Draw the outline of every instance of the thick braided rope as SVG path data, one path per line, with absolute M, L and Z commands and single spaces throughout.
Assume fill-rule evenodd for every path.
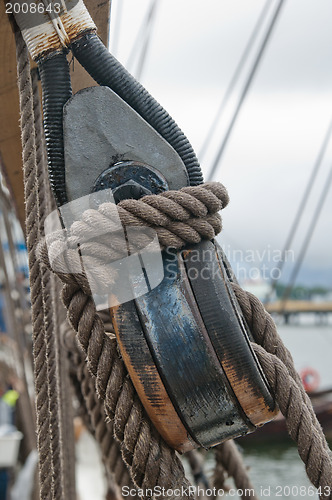
M 137 492 L 132 482 L 128 471 L 122 459 L 120 448 L 118 446 L 118 454 L 114 455 L 114 450 L 109 437 L 114 438 L 108 427 L 103 433 L 100 422 L 97 424 L 98 430 L 96 435 L 89 412 L 87 408 L 85 399 L 82 393 L 81 384 L 73 370 L 71 373 L 71 384 L 78 403 L 77 413 L 82 420 L 84 425 L 93 437 L 100 448 L 102 461 L 105 469 L 107 480 L 107 487 L 108 491 L 106 498 L 110 497 L 115 500 L 121 500 L 120 489 L 124 485 Z M 100 411 L 104 413 L 104 418 L 106 419 L 103 402 L 102 404 L 96 395 L 97 405 Z M 75 369 L 77 361 L 73 361 L 72 355 L 70 352 L 68 360 L 73 363 Z M 91 384 L 90 391 L 93 391 L 96 396 L 95 386 Z M 115 462 L 115 473 L 111 472 L 110 468 Z M 133 497 L 128 494 L 129 500 Z M 87 364 L 82 359 L 82 363 Z M 92 397 L 87 398 L 92 401 Z
M 178 248 L 187 243 L 199 243 L 202 238 L 211 239 L 221 231 L 221 219 L 218 212 L 228 204 L 229 200 L 227 191 L 221 184 L 212 182 L 199 186 L 182 188 L 178 191 L 170 191 L 157 195 L 146 196 L 140 200 L 123 200 L 118 204 L 119 216 L 123 226 L 147 225 L 156 231 L 161 246 L 166 247 Z
M 285 416 L 288 430 L 292 438 L 297 442 L 299 454 L 305 464 L 308 477 L 317 488 L 321 487 L 322 493 L 319 498 L 326 499 L 332 499 L 332 462 L 331 457 L 326 448 L 322 448 L 322 437 L 319 431 L 312 423 L 312 417 L 310 409 L 307 405 L 303 404 L 301 389 L 289 372 L 287 368 L 281 360 L 276 356 L 267 352 L 263 347 L 253 343 L 254 350 L 263 368 L 264 372 L 273 391 L 277 402 L 283 415 Z
M 162 439 L 146 415 L 142 405 L 135 391 L 122 360 L 119 356 L 115 344 L 106 336 L 103 323 L 96 311 L 93 300 L 75 283 L 68 283 L 64 285 L 63 300 L 68 312 L 68 319 L 77 334 L 77 339 L 87 359 L 88 367 L 95 379 L 98 396 L 105 402 L 105 411 L 109 419 L 113 421 L 114 436 L 120 442 L 123 459 L 128 467 L 133 481 L 136 486 L 144 490 L 153 488 L 158 485 L 167 488 L 171 487 L 186 488 L 190 486 L 185 477 L 183 467 L 176 455 Z
M 294 366 L 292 355 L 283 343 L 281 338 L 278 333 L 276 326 L 270 314 L 268 314 L 263 305 L 254 295 L 249 292 L 244 291 L 238 284 L 232 283 L 233 289 L 250 330 L 256 342 L 264 348 L 268 352 L 279 358 L 287 368 L 290 375 L 294 380 L 298 386 L 302 397 L 303 404 L 307 406 L 311 416 L 311 420 L 313 425 L 321 436 L 322 446 L 330 452 L 329 448 L 321 427 L 317 419 L 310 400 L 303 387 L 301 379 Z
M 242 457 L 233 440 L 229 440 L 219 445 L 215 448 L 216 460 L 216 468 L 214 480 L 215 486 L 218 489 L 223 489 L 225 476 L 225 471 L 227 471 L 227 475 L 233 477 L 235 485 L 237 489 L 243 491 L 242 499 L 250 498 L 254 500 L 258 498 L 254 493 L 254 487 L 250 480 L 245 466 L 243 462 Z M 218 466 L 221 466 L 220 471 L 220 477 L 218 474 Z
M 128 199 L 119 202 L 115 209 L 123 226 L 149 226 L 157 232 L 161 246 L 168 246 L 176 248 L 186 243 L 198 243 L 202 238 L 211 239 L 221 230 L 221 219 L 217 212 L 228 204 L 229 198 L 226 190 L 221 184 L 213 182 L 194 187 L 185 187 L 178 191 L 169 191 L 156 195 L 148 195 L 139 200 Z M 114 203 L 103 203 L 98 210 L 87 210 L 81 221 L 76 221 L 72 233 L 78 237 L 82 234 L 89 235 L 89 229 L 95 230 L 93 224 L 98 224 L 98 228 L 104 226 L 109 229 L 108 222 L 114 219 Z
M 83 354 L 76 341 L 75 333 L 66 320 L 61 326 L 62 334 L 62 343 L 67 355 L 70 365 L 70 375 L 76 394 L 81 406 L 81 414 L 90 431 L 94 436 L 101 449 L 103 461 L 106 468 L 109 473 L 114 475 L 114 479 L 119 486 L 126 485 L 133 486 L 130 480 L 128 469 L 123 462 L 119 443 L 113 438 L 113 423 L 107 418 L 102 400 L 98 396 L 95 389 L 95 381 L 88 369 Z M 111 337 L 111 341 L 116 342 L 114 334 L 108 332 L 107 336 Z M 109 315 L 105 323 L 102 319 L 107 330 Z M 103 317 L 103 313 L 99 315 Z
M 213 486 L 217 491 L 220 490 L 227 491 L 228 487 L 225 483 L 227 479 L 230 475 L 222 464 L 224 460 L 222 457 L 221 453 L 218 453 L 218 450 L 214 450 L 216 451 L 215 456 L 215 463 L 214 470 L 212 478 Z
M 295 368 L 291 354 L 283 343 L 279 335 L 275 324 L 272 318 L 267 312 L 259 299 L 249 292 L 244 291 L 238 284 L 232 282 L 232 286 L 235 293 L 243 314 L 251 332 L 256 342 L 260 345 L 269 353 L 274 355 L 282 361 L 286 367 L 290 376 L 294 379 L 301 395 L 302 402 L 299 402 L 300 407 L 305 405 L 310 415 L 312 425 L 317 431 L 317 435 L 321 441 L 321 445 L 329 455 L 330 451 L 323 432 L 314 412 L 310 399 L 304 389 L 300 378 Z M 231 476 L 230 465 L 232 461 L 230 454 L 223 455 L 217 452 L 216 455 L 216 469 L 221 461 L 221 472 L 224 467 Z M 301 447 L 303 438 L 301 435 L 296 440 Z M 232 467 L 236 474 L 237 468 Z M 319 471 L 312 476 L 315 478 Z M 317 465 L 317 460 L 312 462 Z M 306 456 L 300 454 L 301 458 Z
M 189 450 L 191 451 L 186 452 L 184 456 L 188 462 L 190 466 L 192 475 L 194 479 L 194 481 L 197 486 L 201 486 L 206 489 L 209 489 L 211 486 L 210 480 L 208 478 L 204 470 L 204 456 L 200 451 L 196 449 Z
M 44 337 L 43 299 L 41 293 L 41 282 L 40 265 L 35 256 L 34 249 L 39 237 L 39 232 L 37 212 L 37 191 L 35 183 L 36 175 L 36 158 L 33 101 L 28 51 L 21 35 L 18 31 L 15 36 L 16 42 L 17 72 L 20 103 L 22 151 L 24 171 L 24 183 L 26 223 L 26 237 L 29 263 L 32 315 L 33 343 L 34 371 L 36 398 L 37 430 L 37 443 L 39 455 L 39 468 L 40 498 L 45 499 L 51 499 L 53 486 L 52 474 L 49 473 L 52 468 L 52 459 L 50 451 L 49 416 L 47 386 L 45 382 L 47 378 L 47 367 L 44 361 L 46 356 L 46 348 Z
M 123 257 L 123 251 L 124 243 L 123 234 L 119 234 L 119 219 L 124 227 L 151 227 L 157 235 L 162 248 L 168 246 L 179 249 L 188 243 L 197 243 L 204 239 L 211 239 L 221 231 L 221 219 L 218 211 L 227 206 L 229 199 L 226 189 L 218 183 L 206 183 L 201 186 L 184 188 L 179 191 L 171 191 L 157 195 L 146 196 L 140 200 L 125 200 L 116 205 L 112 203 L 104 203 L 97 210 L 89 209 L 83 213 L 80 220 L 74 222 L 67 232 L 59 231 L 47 236 L 47 249 L 45 241 L 39 250 L 42 254 L 42 260 L 47 261 L 49 256 L 50 263 L 57 273 L 68 273 L 68 270 L 81 269 L 80 257 L 76 246 L 80 244 L 80 253 L 84 259 L 84 265 L 93 270 L 93 275 L 89 276 L 91 286 L 97 285 L 98 289 L 102 286 L 108 287 L 116 278 L 113 271 L 106 266 L 109 262 Z M 145 231 L 135 234 L 135 247 L 131 252 L 144 248 L 151 240 Z M 80 276 L 76 275 L 77 280 L 81 285 Z M 66 277 L 62 276 L 64 282 Z M 170 217 L 176 219 L 172 221 Z
M 90 429 L 100 447 L 102 455 L 103 462 L 109 474 L 113 475 L 115 483 L 119 486 L 128 486 L 133 487 L 130 478 L 128 470 L 123 461 L 119 444 L 113 437 L 113 422 L 107 419 L 103 403 L 98 397 L 95 388 L 95 382 L 87 367 L 86 363 L 74 341 L 70 339 L 70 346 L 68 346 L 68 341 L 66 341 L 71 368 L 71 375 L 77 395 L 81 399 L 83 398 L 85 409 L 88 417 Z M 69 332 L 65 332 L 66 338 Z M 69 324 L 68 327 L 72 330 Z
M 73 461 L 73 452 L 64 464 L 64 443 L 66 443 L 66 450 L 70 445 L 70 439 L 64 439 L 63 407 L 61 409 L 60 385 L 62 372 L 60 366 L 60 353 L 59 338 L 57 326 L 56 293 L 55 277 L 48 269 L 42 266 L 41 271 L 44 320 L 46 350 L 48 398 L 50 421 L 50 430 L 53 479 L 53 493 L 54 499 L 68 498 L 73 500 L 76 496 L 73 471 L 69 474 L 70 465 Z M 54 205 L 51 195 L 48 178 L 44 136 L 38 82 L 38 76 L 36 71 L 31 71 L 32 82 L 36 153 L 36 179 L 38 200 L 39 222 L 39 238 L 43 237 L 44 220 Z
M 53 500 L 60 500 L 64 498 L 70 499 L 69 485 L 65 480 L 65 474 L 63 461 L 62 414 L 60 406 L 60 364 L 59 339 L 55 321 L 55 277 L 45 265 L 41 264 L 40 269 L 41 277 L 46 354 L 48 400 L 49 412 L 49 429 L 51 444 L 51 450 L 53 485 Z M 41 109 L 37 74 L 34 70 L 31 74 L 33 100 L 34 121 L 36 154 L 36 177 L 38 212 L 39 230 L 39 238 L 43 237 L 44 224 L 46 216 L 50 213 L 52 206 L 47 170 Z
M 59 341 L 59 330 L 61 323 L 65 320 L 66 314 L 65 308 L 59 299 L 62 286 L 61 281 L 57 278 L 53 280 L 54 276 L 52 272 L 50 280 L 46 280 L 46 287 L 43 295 L 52 299 L 52 308 L 46 307 L 46 311 L 49 311 L 49 320 L 46 320 L 48 324 L 53 324 L 53 332 L 56 340 L 57 370 L 60 374 L 59 379 L 59 384 L 56 388 L 59 393 L 57 397 L 57 403 L 59 413 L 61 454 L 63 477 L 63 488 L 64 498 L 72 499 L 76 499 L 75 462 L 75 449 L 73 419 L 73 407 L 72 394 L 68 385 L 69 379 L 69 362 L 65 353 L 64 348 Z M 45 139 L 43 127 L 38 80 L 38 71 L 36 67 L 31 71 L 34 103 L 36 142 L 37 164 L 41 165 L 38 167 L 40 191 L 44 185 L 44 191 L 40 194 L 39 198 L 45 199 L 47 206 L 47 210 L 42 213 L 40 219 L 41 232 L 43 231 L 43 227 L 46 216 L 51 210 L 55 209 L 55 202 L 51 193 L 49 181 L 47 173 L 47 164 L 45 144 Z M 51 282 L 53 286 L 49 286 Z M 51 406 L 54 410 L 52 403 Z
M 296 391 L 292 389 L 292 406 L 289 400 L 282 401 L 280 408 L 286 419 L 287 426 L 291 436 L 297 443 L 300 455 L 305 464 L 308 477 L 315 486 L 326 486 L 325 481 L 329 481 L 329 485 L 332 490 L 332 462 L 330 449 L 314 411 L 310 400 L 304 389 L 300 378 L 294 367 L 292 356 L 283 343 L 277 332 L 276 326 L 272 318 L 266 311 L 263 305 L 254 295 L 241 289 L 238 284 L 232 283 L 233 288 L 246 321 L 255 340 L 265 351 L 271 355 L 269 359 L 273 366 L 275 358 L 280 360 L 279 367 L 281 363 L 296 387 Z M 297 432 L 299 423 L 296 418 L 299 411 L 310 417 L 305 422 L 305 432 Z M 315 444 L 310 451 L 310 455 L 301 450 L 306 449 L 308 436 L 313 436 Z M 276 369 L 274 383 L 270 383 L 272 387 L 276 386 L 283 395 L 283 385 L 279 386 L 276 377 L 281 374 Z M 319 466 L 323 455 L 326 470 L 323 477 Z M 285 391 L 290 382 L 286 381 Z M 317 483 L 317 478 L 322 481 L 322 483 Z M 287 409 L 285 415 L 283 408 Z M 264 366 L 268 365 L 265 360 Z M 278 397 L 276 393 L 278 403 Z
M 253 490 L 253 486 L 251 484 L 244 466 L 243 466 L 241 458 L 239 452 L 234 453 L 234 449 L 229 449 L 231 445 L 229 443 L 225 444 L 225 449 L 227 449 L 227 453 L 224 456 L 223 460 L 230 475 L 233 475 L 236 482 L 237 487 L 248 491 L 249 489 Z M 132 391 L 129 396 L 126 394 L 120 396 L 122 402 L 126 403 L 130 402 L 133 397 Z M 120 429 L 121 431 L 120 439 L 122 438 L 123 428 L 123 424 L 119 422 L 121 425 Z M 118 413 L 121 413 L 121 405 L 118 405 Z M 170 480 L 168 487 L 174 483 Z M 87 369 L 83 364 L 82 369 Z M 118 383 L 117 389 L 119 389 L 120 384 Z M 147 488 L 152 486 L 146 485 Z M 92 398 L 96 397 L 92 394 Z M 84 390 L 83 385 L 81 390 Z M 94 404 L 91 401 L 90 404 Z M 97 416 L 99 413 L 97 410 Z M 140 465 L 139 461 L 137 465 Z M 122 420 L 124 418 L 121 416 Z M 114 394 L 114 391 L 111 392 Z M 115 349 L 115 345 L 113 348 Z M 156 483 L 160 485 L 160 483 Z M 241 466 L 240 468 L 239 463 Z M 128 382 L 129 385 L 129 379 Z M 95 423 L 96 426 L 96 420 Z
M 73 402 L 74 398 L 73 389 L 70 376 L 70 360 L 68 359 L 67 350 L 62 341 L 62 325 L 66 320 L 66 311 L 60 299 L 61 295 L 62 285 L 61 280 L 56 277 L 55 287 L 53 291 L 56 295 L 54 307 L 54 320 L 59 341 L 59 348 L 60 354 L 59 361 L 61 373 L 60 380 L 60 395 L 61 399 L 60 408 L 61 413 L 62 451 L 64 478 L 64 486 L 65 498 L 76 499 L 76 472 L 75 465 L 76 461 L 75 448 L 74 421 L 74 411 Z
M 272 352 L 276 352 L 286 364 L 293 379 L 298 383 L 299 381 L 292 362 L 291 356 L 282 344 L 281 339 L 277 337 L 273 321 L 267 317 L 265 312 L 262 312 L 262 306 L 258 306 L 259 302 L 255 303 L 255 312 L 250 319 L 248 312 L 248 306 L 246 309 L 246 299 L 248 302 L 248 295 L 243 296 L 243 292 L 234 285 L 240 304 L 243 309 L 249 325 L 253 331 L 253 335 L 257 337 L 259 342 L 265 343 L 264 347 Z M 147 209 L 148 215 L 144 220 L 150 224 L 152 222 L 152 218 L 159 223 L 163 223 L 164 211 L 166 210 L 164 200 L 160 205 L 159 212 L 151 214 L 150 208 Z M 321 447 L 326 450 L 328 449 L 325 439 L 313 411 L 311 406 L 309 412 L 311 416 L 311 426 L 316 429 L 321 438 Z M 308 403 L 308 399 L 300 385 L 301 401 L 297 403 L 304 405 Z M 140 219 L 144 218 L 143 213 L 143 206 L 141 203 L 138 208 Z M 133 200 L 126 200 L 126 210 L 127 210 Z M 178 248 L 183 246 L 183 240 L 177 242 Z M 153 207 L 155 211 L 157 204 L 154 196 Z M 134 203 L 135 214 L 137 216 L 137 204 Z M 90 213 L 88 219 L 92 221 L 91 215 Z M 68 307 L 71 303 L 67 302 Z M 80 231 L 84 228 L 80 227 Z M 80 288 L 78 284 L 75 285 Z M 67 281 L 69 287 L 69 281 Z
M 221 184 L 209 183 L 201 187 L 193 188 L 185 188 L 181 191 L 164 193 L 163 197 L 153 196 L 144 197 L 139 203 L 135 200 L 126 200 L 120 203 L 120 218 L 123 224 L 146 225 L 153 225 L 157 232 L 159 228 L 158 224 L 170 227 L 168 216 L 183 221 L 206 216 L 214 218 L 216 212 L 227 205 L 229 200 L 227 192 Z M 77 242 L 75 236 L 80 237 L 81 233 L 85 235 L 95 231 L 96 223 L 107 228 L 106 219 L 111 219 L 114 215 L 114 205 L 104 205 L 99 210 L 103 217 L 96 221 L 96 212 L 91 210 L 84 214 L 81 221 L 75 223 L 74 234 L 74 246 Z M 182 246 L 188 242 L 197 242 L 204 238 L 212 238 L 221 228 L 220 220 L 218 216 L 218 224 L 209 232 L 204 231 L 206 226 L 201 223 L 202 230 L 201 235 L 198 231 L 193 239 L 191 232 L 181 232 L 182 238 L 168 230 L 173 245 Z M 238 473 L 236 477 L 240 485 L 251 484 L 243 466 L 241 469 L 242 476 Z M 234 464 L 239 455 L 233 455 L 232 466 L 235 471 Z M 146 204 L 155 210 L 148 209 L 147 213 L 143 213 Z M 109 253 L 109 245 L 105 249 Z M 231 457 L 229 452 L 226 457 Z M 200 226 L 196 223 L 195 228 Z M 161 232 L 162 238 L 165 233 Z M 195 225 L 192 221 L 191 227 Z

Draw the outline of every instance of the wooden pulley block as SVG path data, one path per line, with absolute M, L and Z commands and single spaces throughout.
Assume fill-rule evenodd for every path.
M 158 287 L 131 302 L 110 309 L 122 356 L 146 411 L 164 439 L 177 450 L 183 452 L 195 446 L 211 447 L 227 439 L 243 435 L 273 418 L 276 413 L 276 406 L 263 373 L 251 347 L 245 324 L 235 297 L 228 281 L 224 258 L 220 249 L 212 242 L 205 242 L 178 253 L 169 250 L 163 254 L 164 278 Z
M 216 243 L 208 241 L 190 246 L 179 252 L 167 248 L 160 257 L 164 277 L 146 293 L 135 295 L 134 300 L 120 301 L 110 309 L 120 351 L 137 392 L 147 413 L 166 442 L 182 453 L 198 446 L 211 447 L 227 439 L 246 434 L 274 417 L 277 408 L 261 368 L 250 345 L 249 333 L 230 283 L 231 271 L 221 250 Z M 170 189 L 178 189 L 189 184 L 187 172 L 180 158 L 171 146 L 162 138 L 134 111 L 108 88 L 99 87 L 82 90 L 67 102 L 64 112 L 64 129 L 67 193 L 69 202 L 94 191 L 99 196 L 104 188 L 112 190 L 115 201 L 131 197 L 137 199 L 149 193 L 158 193 Z M 117 295 L 120 291 L 115 287 L 111 294 Z

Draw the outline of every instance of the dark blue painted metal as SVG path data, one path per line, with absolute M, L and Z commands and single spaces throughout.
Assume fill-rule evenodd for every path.
M 196 304 L 180 255 L 172 251 L 164 252 L 163 260 L 165 277 L 161 284 L 147 294 L 135 300 L 147 342 L 169 395 L 184 423 L 198 443 L 205 447 L 210 447 L 227 438 L 242 435 L 255 429 L 239 406 L 214 350 Z
M 113 196 L 116 203 L 123 199 L 138 199 L 145 195 L 152 194 L 158 194 L 169 189 L 168 184 L 164 176 L 154 168 L 139 162 L 128 161 L 126 162 L 122 161 L 103 171 L 96 181 L 93 190 L 95 192 L 106 189 L 112 189 Z

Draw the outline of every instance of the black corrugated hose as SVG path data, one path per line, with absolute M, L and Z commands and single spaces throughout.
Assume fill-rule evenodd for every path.
M 58 206 L 64 205 L 67 201 L 65 178 L 64 150 L 63 129 L 63 107 L 72 94 L 69 67 L 65 52 L 53 54 L 39 62 L 38 66 L 41 80 L 43 95 L 44 128 L 47 153 L 49 176 L 51 186 Z
M 112 56 L 95 33 L 88 33 L 72 43 L 71 47 L 74 55 L 80 63 L 98 84 L 109 87 L 126 102 L 166 140 L 175 150 L 179 155 L 187 169 L 190 182 L 191 185 L 197 185 L 203 182 L 202 172 L 197 158 L 191 145 L 186 137 L 175 122 L 170 116 L 162 107 L 134 77 L 128 73 L 126 69 Z

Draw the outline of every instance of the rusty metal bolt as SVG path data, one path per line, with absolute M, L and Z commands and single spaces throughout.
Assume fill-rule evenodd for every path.
M 117 203 L 122 200 L 127 199 L 139 199 L 143 196 L 148 195 L 153 193 L 148 189 L 137 182 L 133 180 L 129 180 L 117 187 L 113 190 L 113 194 L 115 202 Z

